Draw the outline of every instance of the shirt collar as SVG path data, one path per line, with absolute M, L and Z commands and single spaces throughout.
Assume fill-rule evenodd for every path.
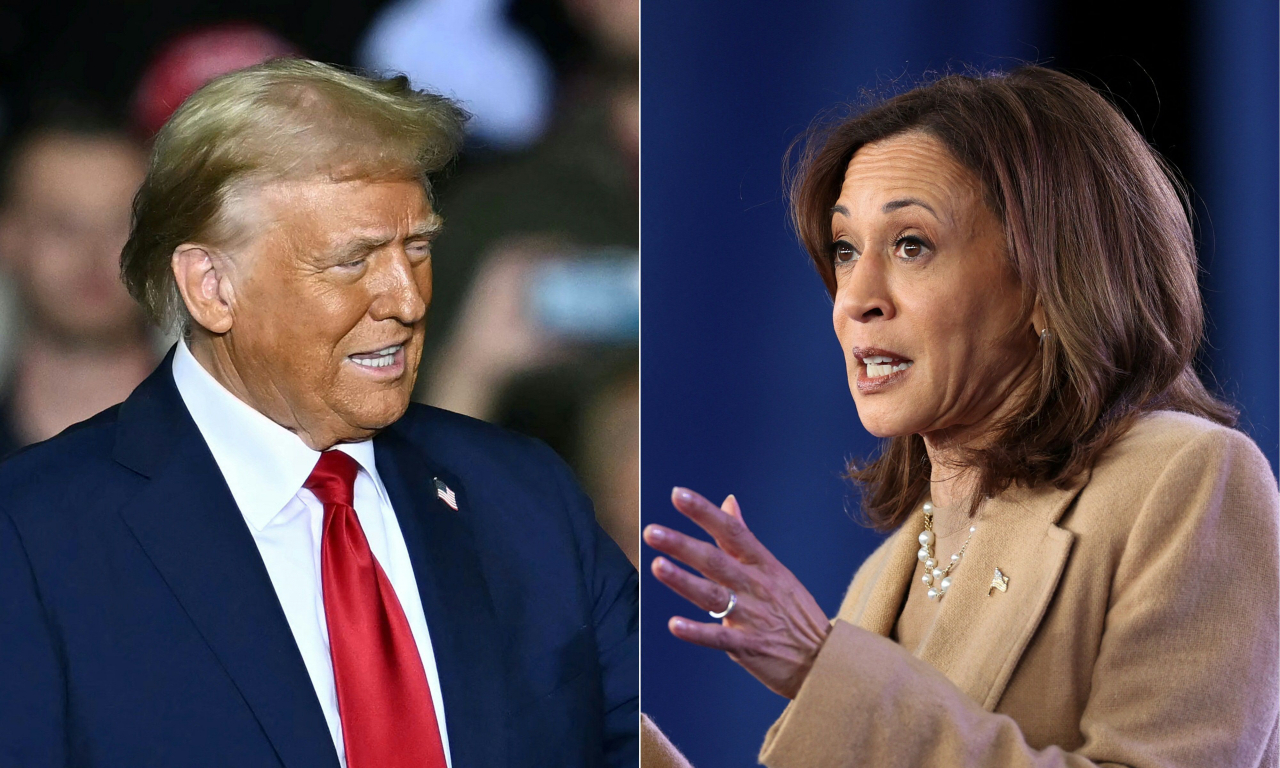
M 173 362 L 172 373 L 180 395 L 210 450 L 244 518 L 258 531 L 263 530 L 300 490 L 318 461 L 320 453 L 310 448 L 295 434 L 276 423 L 234 395 L 215 379 L 191 353 L 184 342 L 179 340 Z M 380 496 L 386 496 L 376 470 L 372 440 L 340 444 L 335 448 L 349 454 L 372 479 Z

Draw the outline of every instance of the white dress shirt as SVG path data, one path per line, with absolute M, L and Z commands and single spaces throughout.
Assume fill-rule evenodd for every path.
M 321 551 L 323 506 L 313 493 L 302 487 L 321 455 L 307 446 L 301 439 L 237 398 L 204 369 L 181 341 L 174 356 L 173 374 L 179 393 L 208 446 L 255 541 L 304 662 L 322 708 L 343 768 L 346 761 L 322 592 Z M 403 535 L 376 466 L 372 440 L 335 446 L 360 464 L 354 488 L 354 508 L 373 554 L 387 576 L 407 618 L 426 673 L 447 762 L 452 766 L 439 678 L 423 608 Z

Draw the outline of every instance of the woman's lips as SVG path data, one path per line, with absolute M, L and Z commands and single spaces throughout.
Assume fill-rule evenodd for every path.
M 865 394 L 872 394 L 880 392 L 899 383 L 910 375 L 910 368 L 894 371 L 886 375 L 872 377 L 867 375 L 867 366 L 859 366 L 859 373 L 856 383 L 859 392 Z
M 859 361 L 859 373 L 856 384 L 859 391 L 865 394 L 880 392 L 904 379 L 913 365 L 913 361 L 898 354 L 887 350 L 859 348 L 852 351 Z
M 863 361 L 867 378 L 875 378 L 889 375 L 895 372 L 904 371 L 912 366 L 912 361 L 894 358 L 887 356 L 868 356 Z

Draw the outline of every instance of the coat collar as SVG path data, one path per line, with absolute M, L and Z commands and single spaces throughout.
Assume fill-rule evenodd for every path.
M 1054 593 L 1070 551 L 1074 535 L 1056 525 L 1088 479 L 1083 478 L 1065 489 L 1013 487 L 986 503 L 979 518 L 979 530 L 969 545 L 952 588 L 940 605 L 938 614 L 919 651 L 919 657 L 944 673 L 950 680 L 988 710 L 994 709 Z M 918 535 L 923 528 L 923 512 L 918 508 L 867 564 L 867 573 L 855 579 L 838 617 L 884 637 L 890 634 L 902 608 L 917 565 Z M 989 594 L 996 567 L 1009 578 L 1007 591 Z
M 209 448 L 243 516 L 259 533 L 287 507 L 316 466 L 322 453 L 307 446 L 297 434 L 276 423 L 225 388 L 191 353 L 184 341 L 176 343 L 172 366 L 172 375 L 183 403 Z M 376 466 L 373 441 L 366 440 L 333 446 L 355 459 L 382 499 L 387 497 Z
M 182 402 L 172 375 L 172 367 L 176 348 L 176 344 L 168 352 L 160 364 L 133 392 L 121 405 L 117 419 L 117 438 L 112 457 L 122 465 L 148 478 L 152 477 L 171 461 L 173 447 L 193 438 L 199 439 L 198 430 Z

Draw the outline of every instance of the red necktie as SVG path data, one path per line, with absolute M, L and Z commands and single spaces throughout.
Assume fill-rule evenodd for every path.
M 372 555 L 353 506 L 357 462 L 345 453 L 332 449 L 323 453 L 304 485 L 323 503 L 322 572 L 323 599 L 348 768 L 446 768 L 446 761 L 427 678 L 409 625 L 387 575 Z

